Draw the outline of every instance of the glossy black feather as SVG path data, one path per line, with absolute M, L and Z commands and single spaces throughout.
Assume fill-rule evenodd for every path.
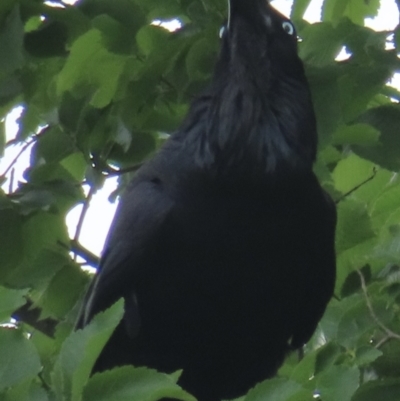
M 320 186 L 312 170 L 317 144 L 315 118 L 308 86 L 301 61 L 298 57 L 296 32 L 286 33 L 283 23 L 290 22 L 264 1 L 232 0 L 229 24 L 222 38 L 220 57 L 209 89 L 194 101 L 182 127 L 169 139 L 156 156 L 139 170 L 122 198 L 108 238 L 99 270 L 88 292 L 79 325 L 84 326 L 98 312 L 108 307 L 120 297 L 125 297 L 126 315 L 97 362 L 96 371 L 124 364 L 145 365 L 168 373 L 183 369 L 180 384 L 202 401 L 209 401 L 240 396 L 259 381 L 274 375 L 289 350 L 300 347 L 310 338 L 332 295 L 335 277 L 334 235 L 336 219 L 334 204 Z

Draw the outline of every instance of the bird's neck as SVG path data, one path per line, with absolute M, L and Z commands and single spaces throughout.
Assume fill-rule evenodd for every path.
M 292 172 L 311 171 L 316 151 L 316 127 L 314 113 L 308 91 L 304 92 L 304 87 L 296 89 L 293 84 L 287 88 L 283 86 L 279 88 L 270 88 L 270 93 L 264 96 L 255 86 L 228 82 L 222 90 L 209 94 L 202 99 L 203 103 L 198 118 L 203 119 L 203 130 L 198 133 L 196 159 L 202 164 L 201 168 L 205 168 L 218 174 L 253 176 L 257 175 L 286 174 Z

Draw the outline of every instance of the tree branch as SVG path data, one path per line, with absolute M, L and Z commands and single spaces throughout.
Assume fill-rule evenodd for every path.
M 84 203 L 83 202 L 83 207 L 78 221 L 75 233 L 73 240 L 76 244 L 79 240 L 79 239 L 81 232 L 83 226 L 84 220 L 89 209 L 90 203 L 95 192 L 95 187 L 91 185 L 87 196 Z M 77 255 L 75 253 L 75 260 Z
M 382 330 L 386 335 L 375 347 L 378 348 L 391 339 L 395 339 L 400 341 L 400 335 L 394 332 L 384 325 L 380 320 L 376 314 L 373 308 L 368 292 L 364 276 L 361 271 L 362 270 L 357 269 L 356 271 L 360 277 L 361 283 L 361 287 L 365 297 L 367 306 L 368 309 L 372 318 L 375 322 Z
M 0 177 L 5 177 L 18 161 L 18 160 L 23 153 L 33 144 L 34 144 L 37 139 L 36 135 L 33 139 L 25 143 L 25 144 L 15 157 L 10 164 L 6 169 L 3 174 L 0 175 Z
M 76 255 L 80 257 L 85 260 L 87 265 L 97 268 L 99 264 L 100 258 L 96 255 L 85 248 L 76 240 L 71 240 L 71 251 Z
M 106 173 L 108 177 L 114 176 L 118 176 L 131 172 L 137 171 L 143 164 L 144 163 L 139 163 L 139 164 L 128 167 L 123 169 L 119 169 L 117 170 L 110 167 L 109 168 Z
M 57 243 L 61 246 L 68 251 L 72 252 L 76 255 L 80 257 L 85 260 L 86 264 L 95 268 L 97 268 L 99 264 L 100 259 L 98 256 L 91 252 L 80 244 L 79 241 L 72 239 L 69 244 L 70 245 L 63 243 L 65 242 L 58 241 Z

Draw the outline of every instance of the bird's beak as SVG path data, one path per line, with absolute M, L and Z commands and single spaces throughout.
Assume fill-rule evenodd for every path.
M 251 20 L 255 15 L 259 14 L 262 8 L 269 8 L 265 6 L 270 2 L 267 0 L 228 0 L 228 31 L 231 26 L 233 16 L 239 14 L 243 16 L 247 15 Z
M 232 1 L 235 1 L 233 0 L 228 0 L 228 20 L 227 27 L 229 31 L 231 20 L 231 5 Z

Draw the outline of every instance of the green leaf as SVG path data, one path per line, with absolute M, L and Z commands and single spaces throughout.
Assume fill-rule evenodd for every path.
M 32 184 L 38 187 L 44 187 L 47 189 L 52 189 L 54 195 L 58 186 L 60 188 L 60 192 L 64 191 L 69 185 L 69 191 L 71 191 L 71 197 L 75 196 L 77 193 L 81 193 L 83 191 L 74 189 L 74 185 L 76 186 L 79 182 L 75 180 L 73 176 L 59 163 L 55 163 L 51 162 L 51 163 L 38 164 L 27 171 L 25 175 L 29 180 L 30 184 Z M 63 195 L 68 195 L 65 191 Z
M 348 2 L 348 0 L 327 0 L 323 2 L 322 13 L 322 18 L 324 21 L 328 21 L 337 22 L 343 15 L 346 9 L 346 6 Z
M 171 20 L 183 14 L 184 12 L 183 8 L 181 4 L 173 0 L 165 0 L 161 3 L 157 0 L 140 0 L 141 3 L 144 3 L 143 6 L 146 6 L 149 11 L 147 15 L 148 19 L 152 21 L 156 19 Z
M 336 250 L 338 254 L 374 237 L 375 233 L 372 229 L 370 218 L 368 214 L 366 206 L 363 203 L 348 199 L 347 200 L 340 202 L 337 209 L 338 211 L 338 221 L 336 233 Z
M 12 101 L 22 92 L 23 88 L 19 78 L 13 75 L 9 75 L 3 79 L 0 79 L 0 106 L 5 105 Z M 2 138 L 0 141 L 0 152 L 1 150 L 1 146 L 5 145 L 1 145 L 1 141 L 5 141 Z M 1 123 L 4 124 L 5 122 Z
M 358 343 L 365 333 L 370 333 L 372 334 L 376 324 L 372 317 L 370 312 L 366 305 L 365 299 L 360 299 L 344 313 L 339 323 L 337 337 L 339 343 L 349 348 L 355 348 L 359 345 Z M 386 308 L 384 302 L 375 302 L 373 305 L 374 311 L 383 323 L 390 322 L 392 315 Z
M 207 11 L 201 2 L 193 1 L 189 1 L 188 4 L 186 11 L 189 18 L 196 23 L 201 24 L 206 22 L 208 16 L 206 11 Z
M 299 20 L 303 18 L 303 16 L 311 2 L 311 0 L 298 0 L 293 3 L 290 19 L 295 20 Z
M 385 378 L 400 378 L 400 342 L 396 341 L 390 341 L 382 345 L 380 349 L 384 354 L 381 356 L 372 363 L 372 366 L 379 376 Z
M 371 346 L 362 346 L 356 350 L 355 361 L 358 367 L 359 366 L 365 366 L 370 364 L 378 358 L 383 355 L 383 352 Z
M 101 32 L 95 29 L 91 29 L 75 41 L 71 48 L 70 55 L 63 69 L 58 76 L 57 85 L 57 91 L 60 96 L 67 91 L 82 95 L 83 94 L 91 96 L 90 104 L 97 108 L 102 108 L 108 105 L 114 97 L 117 91 L 120 78 L 125 68 L 127 57 L 109 52 L 103 45 Z M 101 68 L 97 67 L 101 64 Z
M 41 376 L 44 381 L 48 383 L 51 383 L 50 371 L 53 369 L 54 361 L 56 356 L 60 350 L 59 344 L 55 338 L 47 337 L 49 336 L 37 330 L 34 330 L 31 335 L 30 340 L 35 347 L 38 353 L 43 367 L 41 372 Z M 62 323 L 59 323 L 56 327 L 56 333 L 59 328 Z
M 69 263 L 57 271 L 40 299 L 36 300 L 35 304 L 41 308 L 41 318 L 43 319 L 50 316 L 59 319 L 63 319 L 66 315 L 73 307 L 76 304 L 88 283 L 88 275 L 77 265 L 73 263 Z
M 87 166 L 87 163 L 82 153 L 75 152 L 71 154 L 65 158 L 60 162 L 61 166 L 64 167 L 67 172 L 71 174 L 71 175 L 76 181 L 80 182 L 83 180 Z
M 335 58 L 339 53 L 343 45 L 343 40 L 342 38 L 331 24 L 327 22 L 326 22 L 309 25 L 302 30 L 301 33 L 303 40 L 299 49 L 300 57 L 307 63 L 316 67 L 323 67 L 333 63 Z
M 22 401 L 29 400 L 29 390 L 32 382 L 32 378 L 27 380 L 23 381 L 12 387 L 7 389 L 4 393 L 0 393 L 0 397 L 1 401 Z
M 20 141 L 26 140 L 30 136 L 31 136 L 37 132 L 39 126 L 42 122 L 42 120 L 38 113 L 37 109 L 33 104 L 29 104 L 24 107 L 20 117 L 17 121 L 19 124 L 19 128 L 16 137 L 17 140 Z
M 380 4 L 379 0 L 371 0 L 367 1 L 361 0 L 325 0 L 323 4 L 322 12 L 323 20 L 328 20 L 334 22 L 338 22 L 338 20 L 344 16 L 346 16 L 352 20 L 353 22 L 358 24 L 363 25 L 365 18 L 369 17 L 373 17 L 377 15 L 378 9 Z
M 369 1 L 361 0 L 352 0 L 348 1 L 345 13 L 344 15 L 351 19 L 355 23 L 362 25 L 364 24 L 364 19 L 370 17 L 377 17 L 378 11 L 380 4 L 380 0 L 367 0 Z
M 205 80 L 209 79 L 212 71 L 212 68 L 215 62 L 215 54 L 210 52 L 210 44 L 209 40 L 205 38 L 201 38 L 191 46 L 186 58 L 186 66 L 189 78 L 193 81 L 198 80 Z
M 28 33 L 36 30 L 41 26 L 43 22 L 39 15 L 35 15 L 35 16 L 30 17 L 25 23 L 24 27 L 25 33 Z
M 368 382 L 361 386 L 352 399 L 352 401 L 376 401 L 380 400 L 385 401 L 398 401 L 400 398 L 400 379 L 394 379 L 392 380 L 382 380 L 372 381 Z
M 23 226 L 24 256 L 29 260 L 34 260 L 40 253 L 43 249 L 48 249 L 52 246 L 56 246 L 60 247 L 59 242 L 66 244 L 69 243 L 69 238 L 63 216 L 56 215 L 42 212 L 38 212 L 27 219 Z
M 302 386 L 298 383 L 294 381 L 280 378 L 275 378 L 270 380 L 267 380 L 257 385 L 254 389 L 250 390 L 246 396 L 245 395 L 244 401 L 285 401 L 292 400 L 292 397 L 297 393 L 302 390 Z
M 147 131 L 168 132 L 172 132 L 176 130 L 179 126 L 182 117 L 180 113 L 179 107 L 175 108 L 164 102 L 156 102 L 153 107 L 149 112 L 148 116 L 142 124 L 142 128 Z
M 9 321 L 10 316 L 14 311 L 25 304 L 26 300 L 25 296 L 27 295 L 28 291 L 27 289 L 23 290 L 16 290 L 10 289 L 0 286 L 0 322 Z
M 366 203 L 370 215 L 371 213 L 371 208 L 374 203 L 381 193 L 387 190 L 396 183 L 393 179 L 393 173 L 387 170 L 380 168 L 374 167 L 371 162 L 371 174 L 362 181 L 355 187 L 352 189 L 350 189 L 351 193 L 346 192 L 348 195 L 344 198 L 350 198 L 362 202 Z M 345 174 L 349 175 L 349 171 L 345 172 L 344 168 L 342 171 L 344 175 Z M 362 168 L 359 164 L 361 174 Z M 340 194 L 336 197 L 340 199 Z M 345 157 L 347 152 L 344 152 Z
M 21 382 L 17 385 L 10 388 L 0 395 L 1 401 L 49 401 L 48 393 L 40 386 L 31 379 L 25 381 Z
M 46 23 L 39 27 L 39 29 L 29 32 L 25 36 L 24 41 L 25 49 L 32 55 L 36 57 L 49 57 L 64 56 L 68 53 L 66 48 L 68 36 L 68 30 L 65 25 L 57 21 L 54 21 L 50 23 Z
M 130 147 L 132 143 L 132 137 L 131 133 L 123 122 L 123 121 L 119 120 L 118 123 L 117 132 L 115 138 L 116 143 L 121 146 L 124 152 L 127 152 Z
M 37 189 L 33 188 L 24 192 L 22 196 L 18 200 L 21 207 L 21 214 L 27 215 L 35 211 L 48 211 L 51 205 L 55 204 L 55 199 L 53 195 L 50 191 L 43 189 Z
M 66 157 L 74 151 L 74 145 L 73 140 L 70 135 L 66 134 L 59 125 L 54 125 L 43 131 L 39 137 L 32 151 L 31 157 L 33 157 L 36 163 L 51 162 L 58 162 Z
M 77 401 L 81 399 L 81 393 L 89 378 L 92 369 L 102 349 L 108 340 L 123 316 L 123 301 L 120 300 L 107 310 L 95 316 L 93 320 L 83 329 L 72 332 L 66 339 L 63 344 L 59 355 L 56 361 L 53 373 L 53 380 L 56 394 L 59 399 L 67 399 L 73 401 Z
M 0 209 L 0 252 L 1 256 L 0 261 L 0 281 L 3 282 L 10 270 L 20 263 L 24 256 L 22 238 L 22 229 L 23 225 L 21 216 L 12 209 Z
M 337 80 L 340 70 L 338 65 L 336 64 L 326 67 L 315 67 L 307 66 L 307 76 L 309 80 L 313 99 L 314 106 L 317 116 L 317 126 L 319 137 L 319 145 L 322 149 L 326 146 L 331 144 L 331 136 L 343 123 L 343 112 L 340 103 L 340 95 Z
M 0 29 L 0 78 L 14 71 L 22 66 L 24 60 L 23 53 L 23 41 L 24 29 L 20 14 L 19 7 L 15 6 L 9 14 L 5 22 Z
M 353 123 L 366 109 L 369 103 L 376 95 L 382 91 L 382 88 L 390 78 L 392 74 L 391 68 L 384 64 L 373 63 L 368 60 L 363 66 L 353 63 L 347 64 L 343 74 L 338 80 L 340 95 L 340 101 L 344 117 L 346 122 Z
M 334 365 L 316 377 L 316 383 L 318 391 L 322 400 L 327 401 L 351 401 L 352 396 L 359 386 L 360 373 L 357 368 L 345 366 L 338 366 Z
M 291 373 L 290 378 L 291 379 L 298 383 L 304 383 L 304 384 L 308 383 L 310 379 L 314 376 L 317 353 L 316 351 L 312 352 L 309 352 L 296 366 Z
M 398 210 L 400 209 L 400 183 L 388 186 L 386 190 L 377 197 L 371 206 L 370 210 L 371 218 L 373 225 L 378 229 L 382 227 L 385 223 L 389 221 L 391 216 Z
M 360 277 L 359 272 L 361 272 L 366 282 L 369 282 L 371 279 L 371 269 L 369 265 L 364 265 L 361 269 L 352 271 L 349 273 L 341 288 L 341 294 L 340 292 L 341 297 L 347 297 L 361 290 L 361 281 Z
M 157 26 L 152 25 L 148 25 L 141 28 L 136 35 L 136 39 L 139 49 L 144 55 L 148 55 L 157 50 L 168 45 L 167 40 L 171 35 L 164 28 Z
M 0 22 L 1 24 L 4 23 L 4 20 L 9 12 L 10 12 L 17 3 L 17 0 L 5 0 L 0 3 Z
M 344 285 L 349 275 L 353 273 L 356 268 L 361 268 L 374 261 L 373 257 L 376 256 L 376 252 L 375 248 L 377 244 L 377 236 L 373 236 L 358 244 L 354 245 L 347 249 L 337 254 L 337 262 L 336 287 L 335 292 L 342 293 Z M 350 232 L 348 239 L 351 241 L 352 234 Z M 358 236 L 364 234 L 360 232 L 355 235 Z M 355 219 L 352 224 L 356 224 Z M 350 221 L 348 225 L 351 225 Z
M 130 36 L 133 38 L 140 27 L 147 23 L 146 18 L 141 7 L 137 4 L 138 0 L 134 1 L 128 0 L 115 0 L 111 1 L 107 0 L 86 0 L 79 5 L 79 9 L 88 17 L 95 21 L 97 16 L 106 15 L 117 21 L 125 27 L 128 31 Z
M 49 399 L 49 395 L 42 386 L 40 386 L 37 384 L 32 384 L 29 393 L 29 401 L 48 401 Z M 15 401 L 20 401 L 20 399 L 18 400 L 16 399 Z
M 0 328 L 0 391 L 26 380 L 34 378 L 39 372 L 41 368 L 39 357 L 34 347 L 29 340 L 26 339 L 21 331 L 13 328 Z
M 355 297 L 348 297 L 340 300 L 332 299 L 327 308 L 323 317 L 320 321 L 318 325 L 317 329 L 312 338 L 309 342 L 307 346 L 311 346 L 315 348 L 321 345 L 320 337 L 325 342 L 330 341 L 334 341 L 337 343 L 336 338 L 337 340 L 339 322 L 346 311 L 358 302 L 359 298 Z
M 369 124 L 380 131 L 380 146 L 376 146 L 371 148 L 358 146 L 353 148 L 355 152 L 362 157 L 370 160 L 389 170 L 396 171 L 400 169 L 400 143 L 398 135 L 398 127 L 400 124 L 400 107 L 397 105 L 391 105 L 371 109 L 366 112 L 359 118 L 359 122 Z
M 341 352 L 341 347 L 334 342 L 330 342 L 319 348 L 315 364 L 315 374 L 323 373 L 326 370 L 333 366 Z
M 337 190 L 345 194 L 351 191 L 360 185 L 373 175 L 374 171 L 374 166 L 372 163 L 353 154 L 350 154 L 349 156 L 341 160 L 337 165 L 335 169 L 332 174 L 335 186 Z
M 90 379 L 85 387 L 83 394 L 83 401 L 107 401 L 111 400 L 116 401 L 154 401 L 165 398 L 172 399 L 178 399 L 186 401 L 195 401 L 195 398 L 180 388 L 172 377 L 147 368 L 135 368 L 131 366 L 125 366 L 101 373 L 96 374 Z
M 400 247 L 400 209 L 396 209 L 398 210 L 392 212 L 389 218 L 381 228 L 379 237 L 380 241 L 379 246 L 376 250 L 376 255 L 386 260 L 396 260 L 399 253 Z
M 379 139 L 380 133 L 379 131 L 369 125 L 365 124 L 355 124 L 348 126 L 348 125 L 340 127 L 334 134 L 332 140 L 332 144 L 337 145 L 353 144 L 365 146 L 372 146 L 377 145 Z
M 141 132 L 137 131 L 132 133 L 130 147 L 125 152 L 123 147 L 118 145 L 114 146 L 109 156 L 110 160 L 113 160 L 123 165 L 130 166 L 141 162 L 153 152 L 155 151 L 156 146 L 156 142 L 153 134 L 146 132 Z
M 14 268 L 7 277 L 7 281 L 14 286 L 25 287 L 32 287 L 39 290 L 45 289 L 56 273 L 66 265 L 68 264 L 70 260 L 66 251 L 58 247 L 38 248 L 37 251 L 37 255 L 25 261 L 19 266 Z
M 97 29 L 102 32 L 103 41 L 107 49 L 114 53 L 126 54 L 130 54 L 132 50 L 134 39 L 129 30 L 120 23 L 113 18 L 105 14 L 101 14 L 92 20 L 92 27 Z

